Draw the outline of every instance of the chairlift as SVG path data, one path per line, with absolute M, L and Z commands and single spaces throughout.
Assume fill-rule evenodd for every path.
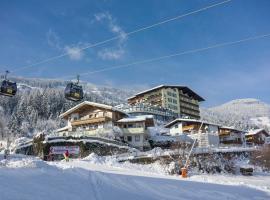
M 11 97 L 15 95 L 17 91 L 17 86 L 16 82 L 13 82 L 7 79 L 7 74 L 8 76 L 9 71 L 6 71 L 6 73 L 3 78 L 4 78 L 4 79 L 1 84 L 0 91 L 0 95 L 2 95 L 6 96 Z
M 73 83 L 73 82 L 68 83 L 65 89 L 65 98 L 72 101 L 79 101 L 83 99 L 83 90 L 81 85 L 79 85 L 79 74 L 77 77 L 77 83 Z

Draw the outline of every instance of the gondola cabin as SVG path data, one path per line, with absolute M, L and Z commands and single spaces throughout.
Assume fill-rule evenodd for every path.
M 2 81 L 2 82 L 0 90 L 0 95 L 8 96 L 11 97 L 15 95 L 17 91 L 17 86 L 16 82 L 12 82 L 8 80 L 6 80 Z
M 72 101 L 79 101 L 83 99 L 83 91 L 82 86 L 81 86 L 77 84 L 72 83 L 68 83 L 65 89 L 65 98 Z

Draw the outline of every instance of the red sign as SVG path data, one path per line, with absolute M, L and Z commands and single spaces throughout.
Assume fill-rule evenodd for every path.
M 68 149 L 69 154 L 71 154 L 78 155 L 80 152 L 80 147 L 78 146 L 51 146 L 50 149 L 50 153 L 53 154 L 64 154 Z

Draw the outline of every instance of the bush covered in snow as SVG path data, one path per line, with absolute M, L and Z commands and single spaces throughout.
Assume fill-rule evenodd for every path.
M 258 151 L 254 152 L 251 157 L 251 162 L 256 166 L 261 167 L 263 171 L 269 171 L 270 173 L 270 145 L 265 145 L 263 148 Z

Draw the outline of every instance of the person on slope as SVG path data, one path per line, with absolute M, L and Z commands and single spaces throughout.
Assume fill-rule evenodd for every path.
M 66 152 L 63 154 L 66 162 L 69 162 L 69 151 L 67 149 Z

